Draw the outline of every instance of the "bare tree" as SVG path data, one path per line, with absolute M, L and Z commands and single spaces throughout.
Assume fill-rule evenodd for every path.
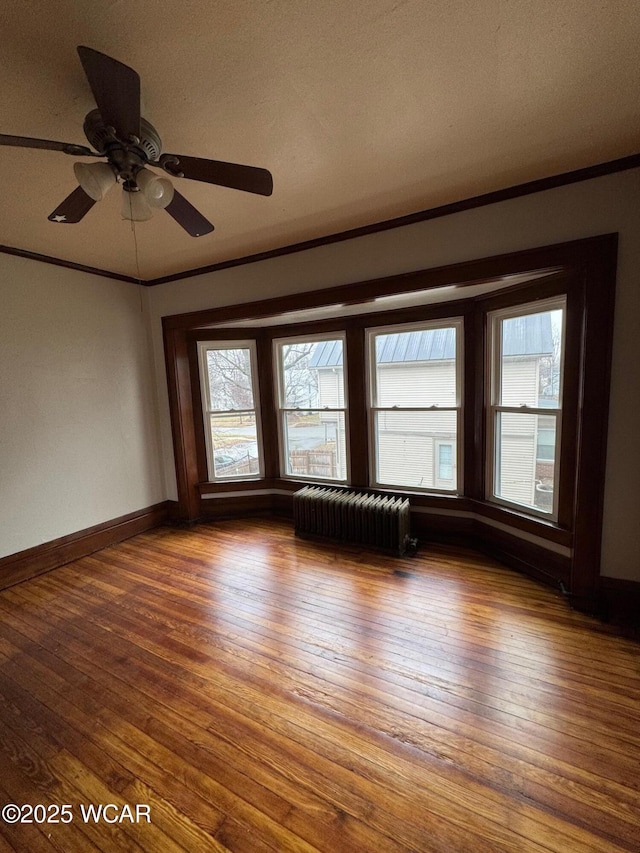
M 247 348 L 209 350 L 207 364 L 212 408 L 220 410 L 241 410 L 252 409 L 254 405 L 251 378 L 250 354 Z M 315 408 L 318 404 L 318 373 L 309 364 L 316 346 L 316 342 L 304 342 L 283 346 L 284 391 L 286 408 Z
M 254 408 L 251 374 L 250 353 L 248 349 L 239 348 L 235 349 L 225 349 L 209 350 L 207 354 L 207 364 L 212 408 L 220 410 L 245 410 Z
M 290 408 L 315 408 L 318 404 L 318 374 L 316 370 L 309 368 L 309 363 L 317 344 L 313 342 L 306 342 L 287 345 L 283 348 L 284 387 L 285 405 Z

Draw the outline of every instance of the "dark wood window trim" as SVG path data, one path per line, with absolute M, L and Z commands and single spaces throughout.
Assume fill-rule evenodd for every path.
M 463 315 L 465 331 L 464 368 L 465 403 L 464 408 L 464 496 L 411 495 L 413 505 L 436 509 L 455 508 L 572 550 L 568 587 L 578 606 L 589 606 L 598 590 L 607 422 L 617 247 L 617 235 L 606 235 L 472 262 L 286 297 L 163 318 L 163 324 L 178 487 L 178 517 L 193 522 L 203 515 L 203 494 L 221 494 L 226 491 L 271 491 L 279 498 L 300 485 L 279 478 L 276 415 L 273 395 L 272 338 L 346 330 L 348 359 L 352 487 L 369 487 L 369 463 L 366 445 L 365 328 Z M 484 390 L 485 319 L 487 311 L 562 294 L 567 296 L 565 411 L 561 452 L 562 468 L 557 524 L 485 501 L 484 434 L 485 429 Z M 229 485 L 207 483 L 196 351 L 198 340 L 252 338 L 257 341 L 265 459 L 265 479 Z M 461 287 L 524 272 L 536 276 L 542 271 L 549 274 L 543 279 L 515 286 L 487 296 L 311 323 L 243 328 L 243 322 L 317 306 L 368 302 L 378 296 L 424 290 L 455 284 Z M 219 322 L 237 322 L 233 329 L 205 328 Z

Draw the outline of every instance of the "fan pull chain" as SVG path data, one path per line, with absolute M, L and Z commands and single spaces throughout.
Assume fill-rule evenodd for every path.
M 136 269 L 138 284 L 142 286 L 142 281 L 141 277 L 139 261 L 139 253 L 137 239 L 137 235 L 135 227 L 135 222 L 132 217 L 131 221 L 131 228 L 133 236 L 134 244 L 134 249 Z M 129 197 L 129 203 L 131 206 L 131 201 Z

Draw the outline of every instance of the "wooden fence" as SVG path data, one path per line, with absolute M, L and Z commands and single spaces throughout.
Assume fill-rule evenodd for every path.
M 290 459 L 291 473 L 294 475 L 314 475 L 329 478 L 337 478 L 337 462 L 335 450 L 302 450 L 291 450 L 289 455 Z

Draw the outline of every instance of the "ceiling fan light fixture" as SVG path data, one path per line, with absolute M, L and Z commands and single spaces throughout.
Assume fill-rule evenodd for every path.
M 74 172 L 80 186 L 89 197 L 95 201 L 102 200 L 111 187 L 117 182 L 116 173 L 110 164 L 106 163 L 93 163 L 89 164 L 81 163 L 74 163 Z
M 139 190 L 130 190 L 123 186 L 122 199 L 122 215 L 123 219 L 136 222 L 150 220 L 154 214 L 143 192 Z
M 74 157 L 105 157 L 108 163 L 76 163 L 74 169 L 79 185 L 56 208 L 48 217 L 49 221 L 60 223 L 79 223 L 97 201 L 101 201 L 115 182 L 122 182 L 125 192 L 122 205 L 122 216 L 129 221 L 144 221 L 152 218 L 153 209 L 164 209 L 190 236 L 199 237 L 212 232 L 215 228 L 190 202 L 174 189 L 171 181 L 146 170 L 144 163 L 163 170 L 173 178 L 182 178 L 269 197 L 273 191 L 273 177 L 267 169 L 234 163 L 184 155 L 163 153 L 161 139 L 154 127 L 140 115 L 140 78 L 136 71 L 118 60 L 86 46 L 78 46 L 78 54 L 96 105 L 85 117 L 84 134 L 95 150 L 73 143 L 4 134 L 0 134 L 0 145 L 58 151 Z
M 136 183 L 150 206 L 154 208 L 165 209 L 171 202 L 174 195 L 174 188 L 171 182 L 166 178 L 157 176 L 152 172 L 144 168 L 136 174 Z

